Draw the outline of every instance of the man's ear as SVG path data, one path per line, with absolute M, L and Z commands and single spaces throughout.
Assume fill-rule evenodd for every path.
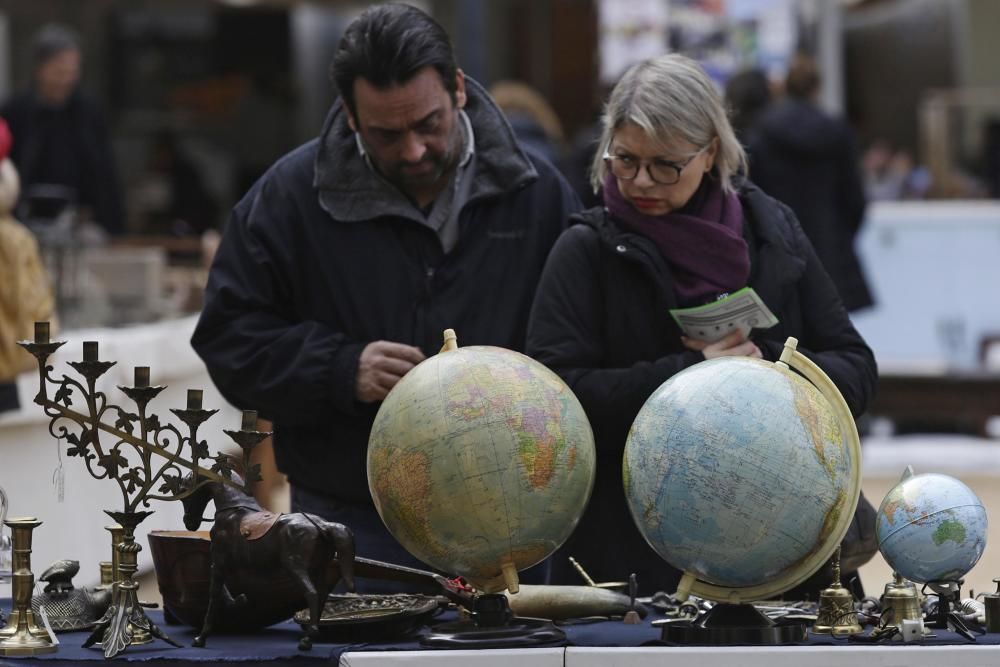
M 358 129 L 356 121 L 346 101 L 342 104 L 346 115 L 348 125 L 353 132 L 358 132 Z
M 456 107 L 459 108 L 464 108 L 467 100 L 465 85 L 465 80 L 463 71 L 457 68 L 455 77 L 456 87 L 455 93 Z

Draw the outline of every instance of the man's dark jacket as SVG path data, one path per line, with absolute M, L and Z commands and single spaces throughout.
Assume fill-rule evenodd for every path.
M 829 116 L 805 100 L 790 98 L 765 111 L 749 134 L 750 178 L 766 193 L 789 206 L 794 212 L 837 288 L 848 312 L 872 305 L 873 299 L 853 245 L 863 220 L 866 202 L 856 143 L 851 129 L 843 122 Z
M 527 156 L 516 143 L 509 125 L 479 85 L 467 79 L 468 102 L 465 108 L 475 133 L 475 181 L 459 219 L 460 237 L 452 252 L 445 254 L 435 232 L 418 221 L 419 211 L 401 195 L 389 197 L 359 156 L 340 101 L 334 105 L 320 137 L 278 161 L 235 207 L 211 270 L 204 309 L 191 342 L 225 397 L 239 408 L 255 408 L 274 421 L 277 463 L 293 484 L 352 503 L 371 503 L 366 474 L 366 443 L 379 404 L 361 404 L 355 398 L 355 379 L 360 352 L 369 343 L 381 339 L 419 346 L 428 357 L 441 349 L 443 329 L 455 328 L 460 345 L 494 345 L 522 351 L 530 305 L 546 256 L 572 213 L 579 211 L 579 200 L 549 163 Z
M 598 468 L 594 492 L 584 518 L 564 550 L 578 558 L 596 580 L 618 580 L 635 571 L 643 591 L 674 591 L 680 575 L 656 555 L 633 526 L 622 488 L 622 456 L 628 430 L 643 403 L 659 385 L 681 370 L 705 359 L 702 354 L 682 347 L 681 332 L 667 311 L 678 306 L 669 267 L 651 240 L 622 230 L 601 207 L 580 214 L 554 247 L 540 283 L 529 324 L 527 353 L 556 371 L 571 387 L 590 418 L 598 451 Z M 738 190 L 746 218 L 744 233 L 750 247 L 751 269 L 749 283 L 779 319 L 778 325 L 753 337 L 766 360 L 777 361 L 788 335 L 799 339 L 798 349 L 820 366 L 838 386 L 855 417 L 865 410 L 876 384 L 876 367 L 872 352 L 854 328 L 832 284 L 791 211 L 747 182 Z

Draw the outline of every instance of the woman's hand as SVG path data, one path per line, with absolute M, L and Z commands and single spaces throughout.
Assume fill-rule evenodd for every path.
M 740 331 L 734 331 L 723 338 L 713 343 L 709 343 L 704 341 L 681 336 L 682 344 L 688 349 L 702 352 L 706 359 L 728 356 L 744 356 L 754 358 L 762 358 L 762 353 L 755 343 L 745 339 Z

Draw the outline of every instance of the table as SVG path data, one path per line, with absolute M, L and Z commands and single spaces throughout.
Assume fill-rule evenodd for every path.
M 873 350 L 880 367 L 889 363 L 938 364 L 951 369 L 976 369 L 980 363 L 980 345 L 983 340 L 1000 333 L 1000 292 L 995 288 L 1000 281 L 1000 264 L 996 260 L 1000 247 L 1000 203 L 993 201 L 874 202 L 868 209 L 857 243 L 858 252 L 875 297 L 875 306 L 852 314 L 852 320 Z
M 989 435 L 987 425 L 990 418 L 1000 414 L 1000 373 L 983 371 L 958 371 L 934 373 L 908 372 L 897 370 L 880 372 L 877 392 L 868 410 L 871 415 L 887 417 L 902 430 L 911 430 L 915 427 L 926 430 L 943 430 L 984 436 Z
M 273 666 L 293 661 L 298 666 L 339 664 L 344 667 L 430 667 L 473 664 L 478 667 L 515 664 L 519 667 L 590 667 L 600 665 L 661 666 L 670 664 L 712 667 L 737 664 L 776 667 L 841 665 L 935 667 L 950 665 L 994 667 L 1000 663 L 1000 634 L 983 635 L 974 645 L 947 631 L 934 631 L 938 636 L 919 646 L 887 642 L 876 645 L 859 645 L 847 640 L 810 635 L 809 645 L 769 647 L 698 647 L 648 646 L 658 643 L 659 630 L 650 625 L 650 619 L 639 625 L 629 626 L 615 620 L 562 626 L 569 646 L 496 650 L 421 651 L 415 638 L 379 644 L 334 644 L 318 642 L 310 652 L 297 651 L 298 626 L 288 621 L 247 636 L 211 636 L 205 649 L 188 647 L 195 631 L 187 627 L 163 625 L 162 611 L 150 610 L 149 615 L 167 634 L 186 647 L 178 649 L 159 641 L 143 646 L 131 647 L 116 658 L 117 662 L 183 666 L 220 662 L 238 662 L 240 667 Z M 88 663 L 104 660 L 99 649 L 81 649 L 86 633 L 60 634 L 61 644 L 58 653 L 17 661 L 0 657 L 0 667 L 14 667 L 28 663 L 54 662 L 61 665 Z M 455 619 L 452 611 L 439 616 L 441 622 Z M 9 600 L 0 600 L 0 608 L 9 609 Z

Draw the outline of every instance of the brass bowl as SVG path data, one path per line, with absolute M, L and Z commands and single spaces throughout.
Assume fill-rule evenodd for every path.
M 174 621 L 200 629 L 203 623 L 209 600 L 211 564 L 210 539 L 208 531 L 151 531 L 148 536 L 150 549 L 168 624 Z M 304 598 L 291 579 L 282 573 L 265 572 L 227 571 L 226 587 L 236 600 L 226 605 L 217 615 L 212 631 L 242 631 L 261 628 L 288 619 L 305 604 Z

